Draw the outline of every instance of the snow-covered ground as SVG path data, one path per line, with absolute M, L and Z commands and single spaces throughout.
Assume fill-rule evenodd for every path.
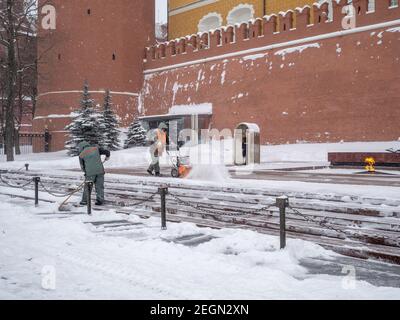
M 400 199 L 400 193 L 397 187 L 382 187 L 358 185 L 357 186 L 328 183 L 315 183 L 296 181 L 282 181 L 242 179 L 238 180 L 230 179 L 228 172 L 224 165 L 232 162 L 232 152 L 231 143 L 226 143 L 222 145 L 218 143 L 213 143 L 211 148 L 204 146 L 182 149 L 180 154 L 191 156 L 190 161 L 194 164 L 192 174 L 186 179 L 181 181 L 188 184 L 212 184 L 228 186 L 241 186 L 249 188 L 255 188 L 273 190 L 283 190 L 300 192 L 333 193 L 345 196 L 349 195 L 392 198 Z M 400 141 L 392 141 L 390 142 L 364 142 L 317 144 L 303 144 L 268 146 L 262 146 L 261 159 L 262 163 L 251 168 L 245 168 L 231 167 L 231 171 L 237 169 L 237 174 L 251 174 L 253 170 L 261 170 L 294 167 L 328 166 L 327 157 L 328 152 L 360 151 L 383 152 L 389 148 L 400 149 Z M 17 156 L 15 162 L 7 163 L 4 156 L 0 156 L 0 169 L 11 169 L 23 171 L 25 163 L 29 163 L 31 171 L 44 171 L 48 173 L 56 173 L 60 174 L 61 170 L 80 170 L 78 158 L 74 157 L 68 157 L 65 151 L 61 152 L 33 154 Z M 132 169 L 139 168 L 143 174 L 151 159 L 147 147 L 140 147 L 112 152 L 111 160 L 105 163 L 105 169 L 112 169 L 125 168 Z M 165 167 L 172 166 L 168 156 L 165 152 L 160 163 Z M 163 182 L 176 182 L 176 179 L 168 178 L 168 169 L 163 169 L 167 176 L 163 178 Z M 118 179 L 135 179 L 128 176 L 119 175 Z M 207 159 L 211 159 L 211 165 L 206 163 Z M 155 179 L 148 176 L 149 180 Z M 75 175 L 81 175 L 77 171 Z
M 256 165 L 253 169 L 268 169 L 285 168 L 293 166 L 306 165 L 311 166 L 328 165 L 328 152 L 384 152 L 388 148 L 400 149 L 400 141 L 390 141 L 388 142 L 357 142 L 335 143 L 313 143 L 293 144 L 270 146 L 261 146 L 261 165 Z M 11 168 L 18 169 L 23 168 L 25 163 L 29 163 L 32 168 L 42 168 L 59 170 L 62 169 L 73 169 L 77 168 L 77 160 L 67 156 L 66 151 L 21 155 L 16 156 L 16 161 L 7 164 L 5 155 L 0 155 L 0 168 Z M 208 145 L 202 145 L 190 148 L 182 148 L 179 155 L 189 156 L 192 164 L 206 165 L 210 163 L 218 165 L 227 164 L 232 164 L 233 155 L 232 141 L 229 140 L 225 143 L 216 142 Z M 120 168 L 144 166 L 148 165 L 151 159 L 147 147 L 139 147 L 130 149 L 112 152 L 111 160 L 107 163 L 107 167 L 112 168 Z M 170 164 L 168 155 L 165 152 L 161 160 L 161 164 L 168 165 Z
M 391 141 L 389 142 L 356 142 L 312 144 L 310 143 L 269 146 L 265 145 L 261 147 L 261 168 L 273 165 L 293 162 L 295 163 L 328 164 L 328 152 L 384 152 L 388 148 L 400 149 L 400 141 Z M 77 160 L 67 156 L 66 151 L 59 151 L 61 152 L 33 154 L 16 156 L 16 161 L 11 163 L 5 163 L 6 159 L 4 155 L 0 155 L 0 168 L 22 168 L 27 161 L 34 167 L 39 168 L 58 169 L 72 169 L 77 167 Z M 212 143 L 211 147 L 202 145 L 198 147 L 190 148 L 182 148 L 180 154 L 183 155 L 191 156 L 191 162 L 203 164 L 208 164 L 209 159 L 214 163 L 219 163 L 232 164 L 232 142 L 228 139 L 226 143 Z M 130 149 L 113 152 L 111 159 L 107 164 L 108 168 L 127 167 L 131 167 L 148 165 L 150 158 L 147 147 L 139 147 Z M 168 158 L 165 152 L 161 162 L 168 165 Z
M 337 255 L 314 244 L 299 240 L 289 240 L 287 248 L 280 252 L 278 238 L 249 231 L 232 229 L 218 230 L 200 228 L 188 223 L 170 224 L 167 231 L 160 231 L 158 218 L 143 219 L 133 216 L 128 218 L 112 212 L 96 212 L 91 218 L 85 215 L 63 216 L 57 213 L 57 205 L 41 203 L 38 209 L 25 202 L 0 196 L 0 299 L 165 299 L 400 299 L 400 289 L 377 287 L 346 275 L 352 266 L 341 276 L 308 273 L 300 261 L 320 257 L 334 260 Z M 197 164 L 189 178 L 180 182 L 190 184 L 214 184 L 226 186 L 332 194 L 346 197 L 353 195 L 391 199 L 400 199 L 400 191 L 395 187 L 358 186 L 286 181 L 235 180 L 229 178 L 224 161 L 211 167 Z M 303 163 L 311 165 L 327 164 L 327 151 L 384 151 L 389 148 L 400 149 L 400 141 L 391 142 L 320 144 L 303 144 L 262 147 L 262 164 L 256 169 L 266 169 L 275 166 Z M 24 169 L 24 164 L 29 162 L 30 170 L 80 176 L 80 172 L 62 171 L 80 168 L 77 158 L 69 158 L 63 150 L 57 153 L 22 155 L 13 163 L 5 162 L 4 156 L 0 156 L 0 169 Z M 110 161 L 105 164 L 106 168 L 142 168 L 148 165 L 149 157 L 147 147 L 113 152 Z M 126 219 L 137 224 L 125 232 L 113 228 L 95 227 L 88 222 Z M 189 246 L 177 243 L 176 238 L 200 233 L 212 239 L 196 246 Z M 215 149 L 205 152 L 193 149 L 181 151 L 197 156 L 218 158 L 220 150 L 230 149 L 217 145 Z M 121 181 L 138 178 L 118 175 Z M 3 191 L 24 192 L 0 187 Z M 165 182 L 177 180 L 165 177 Z M 166 154 L 162 160 L 168 165 Z M 157 179 L 150 177 L 141 177 L 140 179 Z M 55 290 L 45 290 L 54 286 Z
M 334 260 L 335 254 L 313 244 L 299 240 L 289 240 L 286 250 L 278 250 L 279 245 L 277 237 L 262 235 L 254 232 L 234 229 L 216 230 L 200 228 L 188 223 L 170 224 L 167 231 L 160 231 L 158 218 L 145 220 L 133 216 L 128 219 L 136 224 L 127 232 L 114 232 L 101 227 L 97 228 L 87 222 L 127 219 L 113 212 L 95 213 L 92 217 L 78 215 L 68 218 L 57 218 L 54 204 L 43 204 L 37 209 L 16 200 L 0 197 L 1 208 L 0 221 L 0 299 L 194 299 L 400 299 L 400 289 L 377 287 L 357 279 L 357 269 L 354 278 L 347 268 L 341 276 L 307 274 L 307 269 L 300 265 L 300 259 L 318 257 Z M 209 236 L 213 239 L 194 247 L 171 241 L 177 238 L 199 233 Z

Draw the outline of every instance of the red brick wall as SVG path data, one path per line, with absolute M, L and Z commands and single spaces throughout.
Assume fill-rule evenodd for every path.
M 54 114 L 69 114 L 78 107 L 80 96 L 79 92 L 65 92 L 80 90 L 85 79 L 89 81 L 91 91 L 100 91 L 108 88 L 115 92 L 141 93 L 141 97 L 113 94 L 116 109 L 126 125 L 135 114 L 150 115 L 167 113 L 172 105 L 213 103 L 212 127 L 220 129 L 233 128 L 240 122 L 256 122 L 261 128 L 261 143 L 281 143 L 301 141 L 315 142 L 393 140 L 399 138 L 400 108 L 400 32 L 389 32 L 389 30 L 400 26 L 400 8 L 388 8 L 389 0 L 377 1 L 375 13 L 366 13 L 367 0 L 355 0 L 358 28 L 349 32 L 342 29 L 342 7 L 348 2 L 344 0 L 334 6 L 334 21 L 327 21 L 327 4 L 297 11 L 283 16 L 274 16 L 238 26 L 221 29 L 209 34 L 198 35 L 144 49 L 148 45 L 154 42 L 154 9 L 152 1 L 109 0 L 54 0 L 58 11 L 57 30 L 50 33 L 39 31 L 42 38 L 39 53 L 43 53 L 50 43 L 54 46 L 46 55 L 46 63 L 40 66 L 38 110 L 34 130 L 41 132 L 46 124 L 53 133 L 53 150 L 63 147 L 64 128 L 70 118 L 45 117 Z M 278 53 L 286 48 L 309 46 L 285 55 Z M 296 29 L 290 29 L 292 16 L 296 14 Z M 310 10 L 314 11 L 315 22 L 310 25 Z M 97 93 L 93 96 L 101 104 L 103 95 Z M 114 62 L 111 57 L 114 52 L 117 56 Z M 369 27 L 384 23 L 381 27 Z M 91 15 L 86 14 L 90 7 Z
M 400 32 L 387 31 L 400 26 L 400 21 L 394 26 L 387 26 L 370 30 L 340 35 L 327 39 L 316 39 L 303 43 L 228 57 L 222 56 L 244 50 L 342 31 L 342 7 L 346 0 L 334 8 L 334 22 L 325 22 L 326 7 L 314 7 L 316 20 L 314 26 L 307 26 L 307 10 L 297 12 L 297 29 L 284 31 L 282 26 L 288 18 L 280 16 L 281 33 L 272 34 L 272 22 L 274 18 L 236 27 L 236 43 L 216 46 L 218 31 L 209 36 L 210 49 L 199 48 L 199 37 L 206 41 L 207 35 L 199 36 L 195 39 L 183 39 L 178 43 L 169 43 L 147 50 L 146 77 L 143 93 L 143 98 L 146 115 L 167 113 L 171 105 L 213 103 L 213 126 L 218 129 L 233 128 L 240 122 L 255 122 L 261 126 L 261 143 L 283 143 L 301 141 L 323 142 L 350 141 L 397 140 L 400 136 Z M 388 9 L 388 1 L 377 1 L 376 12 L 365 14 L 367 1 L 360 0 L 356 2 L 358 28 L 400 19 L 400 8 Z M 281 50 L 306 45 L 312 45 L 302 51 L 278 55 Z M 241 36 L 246 28 L 250 28 L 250 39 L 244 40 Z M 220 31 L 223 38 L 229 33 L 229 29 Z M 189 42 L 199 49 L 195 52 Z M 260 57 L 251 61 L 249 56 Z M 258 37 L 260 28 L 265 31 Z M 194 65 L 187 63 L 198 60 Z
M 120 115 L 124 125 L 128 124 L 132 118 L 138 111 L 138 97 L 131 94 L 140 93 L 143 81 L 143 65 L 144 47 L 154 42 L 154 1 L 142 0 L 67 0 L 51 0 L 57 11 L 57 23 L 56 30 L 48 31 L 39 28 L 40 39 L 39 52 L 43 62 L 39 66 L 39 82 L 38 86 L 39 96 L 36 116 L 40 118 L 34 121 L 34 130 L 41 132 L 45 124 L 52 130 L 62 131 L 67 121 L 63 119 L 45 119 L 41 117 L 57 114 L 69 114 L 79 106 L 80 93 L 75 91 L 82 90 L 84 81 L 88 80 L 91 91 L 102 91 L 109 89 L 114 92 L 113 97 L 116 110 Z M 103 93 L 92 94 L 97 103 L 103 104 Z M 62 146 L 64 142 L 56 142 L 52 139 L 55 146 Z

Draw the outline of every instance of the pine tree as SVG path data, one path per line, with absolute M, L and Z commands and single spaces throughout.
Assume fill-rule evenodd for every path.
M 102 122 L 104 125 L 104 141 L 103 145 L 106 149 L 111 150 L 118 150 L 120 145 L 119 144 L 119 135 L 120 133 L 118 129 L 119 124 L 116 116 L 112 109 L 112 100 L 111 95 L 109 90 L 107 90 L 105 95 L 104 102 L 104 106 L 102 116 Z
M 78 146 L 80 142 L 85 140 L 91 144 L 95 144 L 102 145 L 104 126 L 99 120 L 100 116 L 96 111 L 94 107 L 94 100 L 90 96 L 88 83 L 86 81 L 83 89 L 83 96 L 80 102 L 80 109 L 76 111 L 74 120 L 65 128 L 69 133 L 70 139 L 66 142 L 65 146 L 70 156 L 75 156 L 79 154 Z
M 124 147 L 126 149 L 135 146 L 144 146 L 146 143 L 146 131 L 142 126 L 140 121 L 136 120 L 131 124 L 131 125 L 128 130 L 127 139 L 125 140 Z

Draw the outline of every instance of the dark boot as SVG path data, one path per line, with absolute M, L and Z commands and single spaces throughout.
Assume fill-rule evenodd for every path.
M 105 203 L 103 201 L 97 200 L 96 199 L 95 205 L 97 206 L 101 206 Z

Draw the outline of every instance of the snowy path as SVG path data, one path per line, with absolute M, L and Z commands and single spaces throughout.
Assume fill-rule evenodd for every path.
M 395 198 L 388 198 L 391 192 L 385 192 L 385 197 L 348 196 L 323 192 L 312 193 L 296 192 L 287 193 L 255 188 L 241 188 L 236 185 L 207 185 L 191 184 L 190 181 L 170 179 L 167 213 L 167 219 L 174 221 L 184 221 L 203 226 L 221 228 L 241 226 L 254 231 L 275 235 L 279 232 L 279 214 L 277 208 L 270 208 L 263 217 L 249 213 L 254 209 L 274 204 L 276 197 L 284 194 L 289 196 L 291 205 L 299 209 L 311 219 L 327 219 L 331 225 L 355 236 L 347 239 L 343 237 L 341 232 L 331 230 L 326 226 L 304 221 L 300 216 L 287 214 L 287 237 L 314 242 L 334 251 L 351 256 L 377 258 L 399 263 L 400 254 L 398 241 L 400 202 L 397 188 L 390 188 Z M 109 202 L 108 209 L 116 209 L 119 213 L 132 214 L 137 205 L 128 205 L 149 198 L 160 185 L 158 179 L 135 179 L 111 175 L 107 178 L 106 191 Z M 70 172 L 54 174 L 27 172 L 23 173 L 8 173 L 3 176 L 15 183 L 24 184 L 39 173 L 42 182 L 54 191 L 70 191 L 80 184 L 76 174 Z M 147 214 L 159 216 L 160 199 L 151 199 L 136 214 L 141 214 L 145 209 Z M 177 197 L 213 210 L 207 214 L 175 199 Z M 228 214 L 234 212 L 246 217 L 242 219 L 232 218 Z M 10 194 L 9 188 L 1 188 L 1 194 Z M 40 196 L 49 199 L 47 194 L 40 191 Z M 78 196 L 72 201 L 79 201 Z M 135 208 L 122 209 L 127 206 Z M 22 192 L 15 189 L 11 192 Z
M 400 171 L 394 170 L 391 171 L 379 170 L 384 172 L 384 175 L 379 173 L 372 175 L 358 173 L 363 171 L 362 169 L 354 170 L 349 170 L 345 173 L 340 169 L 328 169 L 325 171 L 314 170 L 286 171 L 280 167 L 279 169 L 257 170 L 247 171 L 242 168 L 229 168 L 229 173 L 231 178 L 241 180 L 236 183 L 239 183 L 244 180 L 255 180 L 268 182 L 269 181 L 293 181 L 310 183 L 329 184 L 338 184 L 363 186 L 367 185 L 372 186 L 379 186 L 400 187 Z M 133 168 L 111 168 L 107 169 L 107 173 L 111 174 L 120 175 L 142 177 L 150 177 L 146 171 L 148 167 L 142 166 L 137 166 Z M 163 179 L 170 178 L 170 167 L 163 166 L 161 169 Z M 71 171 L 79 172 L 79 168 Z
M 84 299 L 227 299 L 325 299 L 331 298 L 352 299 L 400 299 L 400 289 L 375 287 L 363 281 L 349 282 L 345 276 L 333 276 L 308 273 L 303 261 L 334 260 L 340 257 L 315 245 L 301 240 L 289 240 L 287 250 L 278 251 L 278 238 L 249 231 L 227 229 L 223 230 L 201 229 L 189 223 L 170 224 L 167 231 L 160 231 L 158 219 L 142 219 L 130 216 L 128 224 L 122 222 L 127 218 L 111 212 L 101 213 L 96 211 L 93 217 L 78 214 L 71 216 L 54 215 L 55 208 L 54 204 L 42 204 L 40 208 L 33 208 L 23 201 L 0 196 L 0 299 L 22 298 L 57 299 L 75 298 Z M 56 271 L 56 290 L 44 290 L 41 286 L 42 277 L 41 273 L 43 266 L 54 266 Z M 182 245 L 194 235 L 200 233 L 208 237 L 198 245 Z M 355 264 L 356 276 L 359 262 L 350 258 L 346 263 Z M 397 270 L 386 264 L 376 264 L 384 269 Z

